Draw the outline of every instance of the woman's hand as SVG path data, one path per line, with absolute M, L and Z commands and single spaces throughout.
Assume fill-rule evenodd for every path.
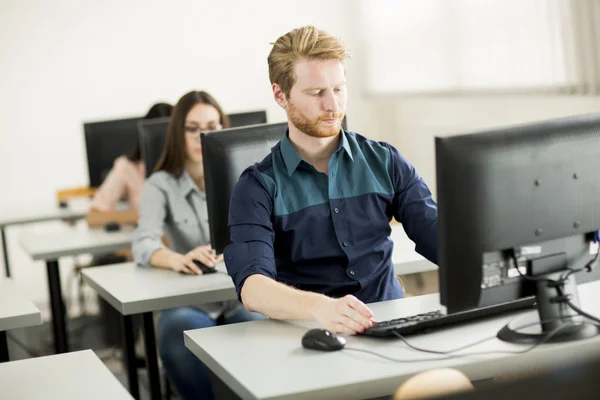
M 203 273 L 198 266 L 194 263 L 192 258 L 188 257 L 187 255 L 183 255 L 178 253 L 174 253 L 169 257 L 168 262 L 169 267 L 174 271 L 183 273 L 188 274 L 194 274 L 199 275 Z

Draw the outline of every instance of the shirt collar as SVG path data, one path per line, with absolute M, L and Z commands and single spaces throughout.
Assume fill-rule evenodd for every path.
M 291 176 L 297 168 L 303 159 L 298 153 L 292 144 L 289 138 L 289 129 L 286 129 L 285 134 L 281 141 L 281 150 L 283 159 L 289 176 Z M 348 140 L 347 135 L 344 130 L 341 130 L 341 141 L 339 146 L 334 153 L 336 153 L 342 149 L 347 153 L 352 161 L 354 161 L 352 151 Z
M 203 196 L 205 195 L 205 192 L 201 191 L 191 177 L 187 171 L 184 168 L 178 180 L 182 195 L 185 197 L 191 192 L 194 191 Z

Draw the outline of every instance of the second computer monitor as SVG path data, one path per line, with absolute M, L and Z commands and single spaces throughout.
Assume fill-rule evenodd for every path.
M 228 116 L 231 128 L 267 123 L 267 118 L 266 111 L 255 111 L 239 113 L 229 114 Z
M 137 144 L 138 138 L 138 122 L 141 118 L 129 118 L 125 119 L 98 122 L 84 123 L 84 133 L 86 148 L 88 166 L 89 182 L 90 187 L 96 188 L 100 186 L 106 176 L 113 166 L 115 159 L 122 155 L 133 152 Z
M 150 120 L 140 120 L 138 126 L 141 155 L 145 165 L 146 173 L 147 178 L 154 172 L 154 169 L 161 157 L 164 149 L 170 117 Z M 253 111 L 251 112 L 236 113 L 228 115 L 231 127 L 236 127 L 266 123 L 266 111 Z
M 229 204 L 232 191 L 240 176 L 245 169 L 257 162 L 261 161 L 271 152 L 271 148 L 282 138 L 287 127 L 287 123 L 276 123 L 229 129 L 201 134 L 207 203 L 212 247 L 220 254 L 230 242 L 230 235 L 228 226 Z
M 141 157 L 145 165 L 146 177 L 148 177 L 153 173 L 154 169 L 163 153 L 170 117 L 148 120 L 140 120 L 138 126 Z

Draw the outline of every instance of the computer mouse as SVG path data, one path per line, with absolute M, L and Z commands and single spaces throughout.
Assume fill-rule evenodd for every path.
M 308 349 L 323 351 L 334 351 L 341 350 L 346 345 L 346 339 L 331 332 L 331 331 L 323 329 L 312 329 L 305 333 L 302 339 L 302 346 Z
M 108 232 L 112 232 L 119 231 L 121 228 L 120 224 L 116 222 L 112 221 L 108 222 L 104 225 L 104 230 Z
M 216 268 L 213 268 L 209 267 L 200 261 L 195 259 L 193 261 L 201 270 L 203 274 L 217 273 L 215 272 L 217 272 Z

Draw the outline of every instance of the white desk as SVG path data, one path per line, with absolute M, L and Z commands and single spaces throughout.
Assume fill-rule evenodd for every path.
M 102 229 L 89 229 L 85 230 L 69 229 L 58 232 L 47 233 L 23 232 L 20 238 L 20 243 L 25 252 L 34 260 L 56 260 L 60 257 L 77 255 L 86 253 L 101 254 L 117 251 L 130 248 L 132 240 L 132 228 L 123 228 L 119 231 L 115 232 L 107 232 Z
M 232 280 L 225 272 L 225 266 L 222 264 L 216 267 L 221 272 L 202 276 L 179 274 L 169 270 L 137 267 L 133 262 L 95 268 L 87 268 L 82 273 L 84 281 L 96 290 L 98 294 L 122 314 L 125 331 L 125 359 L 130 391 L 136 399 L 139 395 L 131 317 L 136 314 L 142 314 L 148 373 L 152 399 L 160 399 L 160 383 L 152 312 L 178 307 L 236 299 L 236 293 Z
M 20 238 L 20 243 L 25 252 L 34 260 L 45 260 L 47 269 L 55 349 L 56 353 L 63 353 L 68 352 L 68 341 L 65 322 L 65 307 L 61 289 L 58 257 L 71 256 L 85 253 L 102 254 L 130 248 L 132 239 L 132 229 L 123 227 L 121 231 L 109 232 L 99 229 L 78 230 L 74 229 L 66 229 L 60 232 L 48 233 L 23 232 Z
M 271 399 L 275 398 L 312 399 L 317 398 L 340 399 L 366 398 L 390 395 L 407 378 L 421 371 L 441 367 L 458 368 L 474 381 L 501 375 L 518 373 L 535 369 L 577 362 L 600 355 L 600 336 L 587 340 L 542 346 L 524 354 L 492 354 L 449 359 L 444 361 L 392 362 L 367 354 L 345 350 L 327 353 L 303 349 L 301 339 L 307 328 L 317 326 L 310 323 L 290 323 L 272 320 L 265 320 L 184 332 L 186 346 L 238 395 L 245 399 Z M 527 312 L 519 311 L 423 335 L 410 336 L 411 344 L 428 349 L 449 350 L 495 335 L 507 322 Z M 427 295 L 407 299 L 371 304 L 375 317 L 382 320 L 434 310 L 440 307 L 438 295 Z M 400 340 L 353 336 L 348 338 L 347 347 L 371 350 L 391 357 L 413 360 L 423 360 L 439 356 L 417 352 L 408 348 Z M 600 316 L 600 281 L 579 285 L 580 302 L 584 310 Z M 464 352 L 508 350 L 513 351 L 527 348 L 493 339 Z
M 231 277 L 225 273 L 225 265 L 221 264 L 216 268 L 221 272 L 202 276 L 197 276 L 175 273 L 169 270 L 154 268 L 141 268 L 132 263 L 124 263 L 97 268 L 91 267 L 82 271 L 83 280 L 95 290 L 104 299 L 123 315 L 129 315 L 140 314 L 184 306 L 236 299 L 236 293 Z
M 64 208 L 55 207 L 35 212 L 27 209 L 11 210 L 4 209 L 0 214 L 0 237 L 1 237 L 6 277 L 10 277 L 10 271 L 9 258 L 7 248 L 5 228 L 9 226 L 39 222 L 59 220 L 73 221 L 83 218 L 87 213 L 87 207 L 80 207 Z
M 23 360 L 0 364 L 0 397 L 4 400 L 33 400 L 44 399 L 79 400 L 83 399 L 90 400 L 127 400 L 132 398 L 114 376 L 91 350 L 70 353 Z
M 42 324 L 42 318 L 39 309 L 28 299 L 24 296 L 11 279 L 0 279 L 0 363 L 9 360 L 6 331 L 14 329 Z

